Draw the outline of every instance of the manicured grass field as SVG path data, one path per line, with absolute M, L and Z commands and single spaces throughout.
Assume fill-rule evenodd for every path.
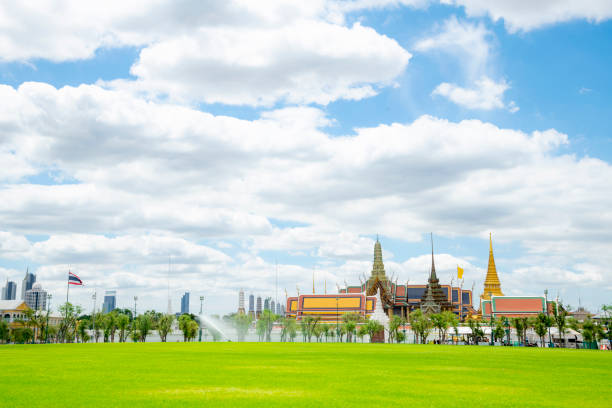
M 461 346 L 356 344 L 202 343 L 127 343 L 123 344 L 14 345 L 0 346 L 0 407 L 33 407 L 198 406 L 333 407 L 359 406 L 382 407 L 562 407 L 608 407 L 612 398 L 612 353 L 601 351 Z

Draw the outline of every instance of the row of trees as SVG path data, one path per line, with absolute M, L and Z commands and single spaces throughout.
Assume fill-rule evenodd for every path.
M 17 343 L 38 343 L 55 342 L 59 343 L 96 341 L 113 342 L 125 342 L 129 340 L 136 342 L 144 342 L 153 332 L 157 332 L 162 342 L 166 342 L 168 334 L 171 332 L 175 316 L 152 311 L 148 311 L 135 317 L 129 309 L 116 309 L 109 313 L 98 312 L 91 315 L 83 315 L 80 307 L 67 303 L 59 307 L 59 311 L 63 317 L 58 325 L 48 325 L 48 316 L 46 311 L 25 310 L 23 319 L 16 321 L 17 327 L 10 329 L 7 322 L 0 319 L 0 343 L 12 342 Z M 184 341 L 194 341 L 198 335 L 200 325 L 195 315 L 184 314 L 178 318 L 178 327 L 183 333 Z M 219 333 L 209 328 L 214 340 L 220 339 Z

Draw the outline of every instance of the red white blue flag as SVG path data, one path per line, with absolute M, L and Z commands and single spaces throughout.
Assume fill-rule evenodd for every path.
M 75 285 L 83 285 L 83 283 L 81 279 L 78 276 L 71 272 L 69 272 L 68 279 L 68 284 Z

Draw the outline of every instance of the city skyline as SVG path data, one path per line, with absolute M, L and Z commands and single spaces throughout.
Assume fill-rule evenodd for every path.
M 99 308 L 104 291 L 116 291 L 117 306 L 133 308 L 133 297 L 138 295 L 138 309 L 166 311 L 169 294 L 172 311 L 179 311 L 181 293 L 191 292 L 190 310 L 199 310 L 199 297 L 204 295 L 204 310 L 219 315 L 236 311 L 239 289 L 279 302 L 298 291 L 308 292 L 313 283 L 321 293 L 355 281 L 370 270 L 373 242 L 380 236 L 387 273 L 405 282 L 426 283 L 430 260 L 428 234 L 434 232 L 437 277 L 447 285 L 459 264 L 465 271 L 465 282 L 479 298 L 486 274 L 489 236 L 492 232 L 498 275 L 506 295 L 540 295 L 545 291 L 577 308 L 579 302 L 594 312 L 609 299 L 612 288 L 612 191 L 612 142 L 607 119 L 611 111 L 612 6 L 565 2 L 552 7 L 530 4 L 508 9 L 501 0 L 488 2 L 415 0 L 275 2 L 214 1 L 202 4 L 160 1 L 145 7 L 117 3 L 92 5 L 70 0 L 61 11 L 49 5 L 33 9 L 0 5 L 0 20 L 14 22 L 0 31 L 0 160 L 0 279 L 18 282 L 17 299 L 27 268 L 53 297 L 53 309 L 65 298 L 67 271 L 76 272 L 86 286 L 70 289 L 70 300 L 90 311 L 95 287 Z

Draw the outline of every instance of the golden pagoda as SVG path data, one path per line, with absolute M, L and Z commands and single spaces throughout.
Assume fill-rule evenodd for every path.
M 499 279 L 496 269 L 493 252 L 492 245 L 492 239 L 490 233 L 490 249 L 489 256 L 487 273 L 484 284 L 484 289 L 483 293 L 480 298 L 483 300 L 490 300 L 491 295 L 498 296 L 503 296 L 501 289 L 501 285 Z

